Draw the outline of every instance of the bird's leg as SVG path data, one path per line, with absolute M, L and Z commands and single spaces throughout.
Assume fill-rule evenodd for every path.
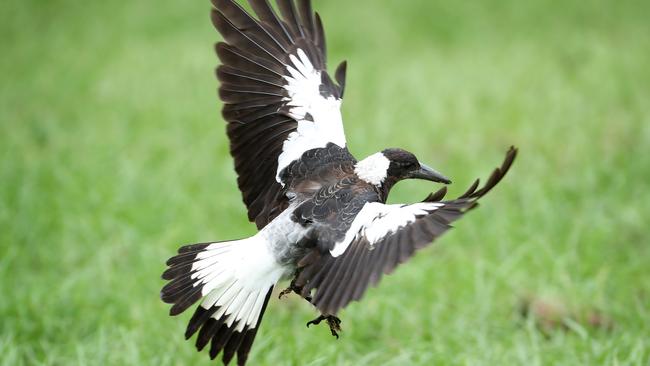
M 285 289 L 281 291 L 278 297 L 280 299 L 284 296 L 289 294 L 292 292 L 296 292 L 294 293 L 300 294 L 302 288 L 296 286 L 295 281 L 295 277 L 291 282 L 289 286 Z
M 326 320 L 329 326 L 332 335 L 338 339 L 339 337 L 338 332 L 342 331 L 340 326 L 341 320 L 337 317 L 333 315 L 322 315 L 322 314 L 318 317 L 310 321 L 306 324 L 308 328 L 311 324 L 318 325 L 322 320 Z

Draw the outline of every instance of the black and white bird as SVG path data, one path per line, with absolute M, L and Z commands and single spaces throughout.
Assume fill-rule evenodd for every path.
M 345 87 L 346 63 L 340 63 L 332 79 L 326 69 L 326 44 L 321 19 L 312 9 L 310 0 L 277 0 L 277 11 L 265 0 L 248 0 L 256 16 L 252 16 L 233 0 L 212 0 L 211 20 L 225 41 L 216 45 L 216 52 L 222 63 L 217 72 L 231 152 L 249 219 L 257 225 L 259 233 L 246 239 L 188 245 L 167 261 L 168 268 L 161 277 L 170 281 L 161 291 L 162 300 L 173 305 L 169 313 L 176 316 L 200 300 L 185 334 L 188 339 L 198 332 L 196 347 L 200 350 L 210 344 L 210 358 L 223 352 L 223 363 L 228 364 L 236 353 L 239 365 L 245 364 L 274 286 L 281 280 L 290 280 L 290 287 L 281 294 L 294 292 L 310 302 L 321 314 L 307 325 L 325 320 L 336 337 L 341 328 L 337 313 L 352 301 L 360 299 L 368 287 L 441 235 L 504 177 L 515 158 L 517 150 L 510 148 L 502 165 L 494 171 L 484 186 L 480 188 L 478 180 L 460 197 L 446 201 L 444 187 L 421 202 L 412 204 L 386 204 L 387 196 L 394 185 L 402 179 L 421 179 L 447 184 L 451 180 L 422 163 L 410 152 L 397 148 L 388 148 L 359 161 L 347 150 L 340 109 Z

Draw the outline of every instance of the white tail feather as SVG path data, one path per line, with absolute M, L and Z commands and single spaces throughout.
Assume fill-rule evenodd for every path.
M 200 305 L 207 310 L 216 305 L 220 308 L 211 316 L 216 319 L 226 316 L 225 323 L 230 327 L 237 321 L 237 330 L 242 331 L 245 326 L 254 327 L 259 317 L 267 293 L 272 286 L 280 279 L 284 272 L 284 268 L 276 262 L 263 236 L 259 234 L 250 238 L 227 242 L 214 243 L 209 245 L 197 255 L 191 269 L 194 273 L 191 278 L 195 280 L 194 286 L 202 286 L 201 293 L 204 297 Z

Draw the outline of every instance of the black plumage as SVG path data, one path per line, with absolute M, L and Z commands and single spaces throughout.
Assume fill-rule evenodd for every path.
M 249 220 L 254 221 L 260 231 L 252 237 L 231 241 L 194 244 L 180 248 L 177 255 L 169 259 L 162 278 L 169 281 L 161 290 L 161 300 L 171 304 L 170 315 L 178 315 L 199 301 L 185 332 L 186 339 L 196 335 L 196 348 L 200 351 L 208 346 L 212 360 L 220 354 L 225 365 L 236 356 L 238 365 L 245 365 L 274 286 L 282 279 L 291 280 L 290 287 L 281 294 L 294 292 L 310 302 L 321 314 L 307 325 L 326 320 L 333 335 L 338 337 L 341 321 L 335 315 L 351 302 L 360 299 L 368 288 L 451 228 L 451 224 L 477 205 L 477 201 L 500 182 L 512 165 L 517 153 L 515 148 L 509 149 L 503 162 L 480 189 L 478 180 L 460 197 L 445 201 L 445 187 L 414 204 L 386 204 L 391 188 L 403 179 L 423 179 L 449 185 L 450 180 L 422 163 L 410 152 L 397 148 L 389 148 L 358 161 L 347 148 L 340 111 L 346 81 L 347 63 L 342 61 L 331 78 L 326 66 L 326 44 L 322 21 L 308 0 L 276 0 L 276 9 L 266 0 L 248 0 L 256 16 L 251 15 L 233 0 L 212 0 L 211 21 L 224 39 L 214 47 L 221 63 L 216 72 L 230 149 Z
M 516 156 L 516 149 L 511 148 L 508 152 L 502 166 L 496 169 L 483 187 L 479 190 L 477 180 L 466 193 L 455 199 L 443 201 L 446 190 L 442 190 L 436 195 L 429 196 L 423 202 L 439 202 L 442 206 L 417 217 L 415 221 L 401 230 L 391 233 L 372 246 L 365 237 L 361 236 L 354 240 L 343 255 L 335 257 L 322 248 L 314 248 L 312 253 L 308 254 L 309 260 L 303 258 L 298 267 L 298 274 L 294 284 L 299 290 L 302 297 L 311 297 L 311 302 L 324 314 L 335 314 L 351 301 L 359 299 L 368 286 L 376 284 L 382 274 L 390 274 L 398 264 L 402 263 L 412 256 L 416 250 L 426 246 L 449 229 L 451 223 L 476 206 L 477 200 L 486 194 L 502 179 L 509 169 Z M 321 210 L 327 204 L 321 200 L 311 200 L 300 206 L 311 205 L 312 216 L 301 212 L 303 220 L 310 220 L 317 223 L 332 217 Z M 345 226 L 341 224 L 341 217 L 337 217 L 332 220 L 339 227 L 327 231 L 337 233 L 339 238 L 345 235 L 345 231 L 341 232 L 339 228 L 351 226 L 351 222 Z M 345 209 L 359 212 L 362 208 L 357 204 L 345 204 Z M 350 202 L 360 196 L 354 195 Z M 330 239 L 328 244 L 338 241 Z M 340 193 L 341 189 L 337 189 L 334 194 Z M 374 264 L 369 266 L 363 262 Z
M 326 75 L 325 39 L 320 20 L 312 11 L 310 1 L 299 1 L 297 10 L 291 0 L 277 2 L 283 18 L 279 17 L 266 0 L 250 0 L 250 4 L 260 19 L 256 20 L 232 0 L 213 0 L 212 21 L 227 43 L 217 43 L 216 51 L 222 63 L 216 71 L 220 82 L 219 95 L 224 103 L 223 116 L 228 122 L 228 135 L 231 141 L 231 152 L 235 159 L 235 168 L 239 176 L 238 183 L 249 211 L 249 219 L 254 220 L 260 229 L 273 219 L 274 207 L 286 204 L 285 199 L 277 194 L 282 187 L 274 180 L 278 157 L 282 151 L 282 143 L 297 127 L 296 121 L 286 117 L 284 98 L 288 96 L 285 88 L 286 65 L 290 63 L 289 56 L 299 47 L 306 53 L 313 66 Z M 327 95 L 339 96 L 343 94 L 342 88 L 330 82 L 324 90 Z M 336 77 L 340 84 L 344 85 L 345 65 L 343 63 Z M 259 172 L 259 162 L 262 155 L 267 169 Z

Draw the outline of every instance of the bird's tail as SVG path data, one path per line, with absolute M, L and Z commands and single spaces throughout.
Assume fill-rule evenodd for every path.
M 162 275 L 163 279 L 171 281 L 161 290 L 161 297 L 164 302 L 173 304 L 169 315 L 178 315 L 200 299 L 203 299 L 189 322 L 185 335 L 187 340 L 199 330 L 195 346 L 200 351 L 210 342 L 210 356 L 213 360 L 223 349 L 223 364 L 228 364 L 237 352 L 238 366 L 245 363 L 270 296 L 273 286 L 283 274 L 283 269 L 275 260 L 264 237 L 258 234 L 252 237 L 240 240 L 188 245 L 180 248 L 177 255 L 167 261 L 168 268 Z

